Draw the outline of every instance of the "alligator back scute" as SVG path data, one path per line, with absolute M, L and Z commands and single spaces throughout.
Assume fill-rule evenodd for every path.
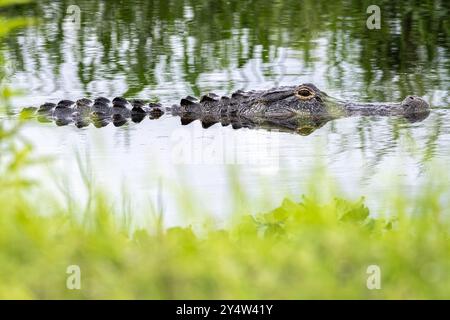
M 217 95 L 209 94 L 205 95 L 203 95 L 200 100 L 200 103 L 213 102 L 218 102 L 219 100 Z
M 189 96 L 188 96 L 180 100 L 181 111 L 180 109 L 180 111 L 184 113 L 196 113 L 200 114 L 202 112 L 202 108 L 201 105 L 196 98 Z

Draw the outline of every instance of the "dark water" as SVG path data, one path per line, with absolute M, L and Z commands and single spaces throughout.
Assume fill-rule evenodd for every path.
M 432 114 L 422 122 L 410 123 L 394 118 L 351 118 L 332 121 L 307 136 L 273 131 L 241 129 L 237 130 L 217 124 L 206 130 L 197 122 L 182 127 L 178 119 L 166 116 L 158 120 L 146 119 L 138 124 L 131 123 L 119 128 L 110 125 L 99 130 L 92 126 L 83 129 L 31 122 L 23 132 L 34 144 L 38 153 L 55 156 L 56 161 L 50 168 L 51 173 L 63 171 L 68 177 L 66 185 L 77 196 L 83 194 L 76 153 L 92 171 L 92 179 L 118 197 L 129 193 L 140 208 L 148 208 L 161 193 L 161 202 L 169 221 L 174 221 L 177 210 L 174 199 L 180 194 L 180 185 L 186 186 L 203 201 L 195 201 L 201 210 L 221 214 L 228 212 L 230 194 L 230 168 L 239 168 L 240 179 L 247 193 L 265 201 L 255 201 L 254 207 L 272 205 L 288 194 L 297 195 L 304 192 L 311 172 L 318 162 L 325 164 L 345 193 L 353 196 L 366 195 L 374 207 L 382 208 L 382 199 L 388 192 L 387 177 L 401 178 L 401 185 L 412 193 L 428 173 L 427 165 L 434 162 L 448 164 L 450 152 L 450 40 L 449 1 L 295 1 L 180 1 L 46 1 L 10 8 L 2 15 L 35 17 L 40 20 L 38 24 L 15 31 L 2 45 L 12 73 L 11 82 L 15 89 L 24 89 L 26 94 L 13 100 L 15 110 L 49 101 L 101 95 L 151 99 L 169 105 L 186 95 L 197 95 L 212 91 L 223 95 L 237 89 L 258 89 L 311 82 L 332 96 L 357 101 L 397 101 L 409 94 L 421 95 L 433 106 Z M 381 8 L 381 29 L 369 30 L 366 26 L 367 8 L 372 3 Z M 80 9 L 81 22 L 77 23 L 67 9 L 74 4 Z M 61 181 L 60 174 L 50 175 L 49 179 Z

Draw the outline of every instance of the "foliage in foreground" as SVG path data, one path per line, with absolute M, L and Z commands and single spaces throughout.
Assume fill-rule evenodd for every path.
M 286 199 L 279 208 L 264 214 L 242 217 L 238 223 L 226 230 L 206 229 L 200 236 L 189 228 L 174 228 L 166 230 L 137 230 L 131 234 L 116 221 L 107 201 L 100 195 L 94 196 L 92 206 L 86 217 L 80 220 L 62 210 L 49 216 L 36 215 L 26 197 L 19 195 L 13 196 L 2 189 L 0 193 L 0 298 L 147 298 L 151 299 L 198 298 L 259 298 L 263 299 L 284 298 L 450 298 L 449 254 L 448 217 L 441 216 L 442 210 L 432 197 L 410 204 L 425 210 L 419 215 L 402 215 L 402 205 L 397 206 L 400 214 L 395 221 L 370 218 L 362 201 L 352 202 L 337 199 L 326 205 L 304 198 L 300 204 Z M 68 290 L 66 286 L 68 265 L 78 265 L 81 269 L 81 290 Z M 374 264 L 381 268 L 381 290 L 369 290 L 366 286 L 368 266 Z

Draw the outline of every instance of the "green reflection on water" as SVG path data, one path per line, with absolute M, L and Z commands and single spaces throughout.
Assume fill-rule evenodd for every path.
M 448 105 L 450 29 L 448 18 L 450 3 L 446 1 L 344 1 L 337 3 L 326 1 L 220 1 L 181 0 L 159 1 L 94 1 L 80 0 L 78 1 L 44 1 L 11 9 L 15 15 L 41 17 L 44 23 L 6 39 L 6 49 L 16 64 L 17 70 L 43 72 L 50 68 L 54 78 L 58 77 L 68 52 L 74 53 L 76 73 L 85 93 L 91 93 L 88 86 L 91 82 L 124 77 L 127 87 L 125 92 L 117 92 L 126 96 L 136 96 L 146 88 L 154 88 L 160 81 L 181 82 L 194 94 L 217 88 L 230 89 L 246 83 L 246 74 L 238 85 L 235 78 L 221 79 L 217 84 L 199 80 L 201 75 L 219 70 L 238 70 L 254 58 L 260 61 L 258 73 L 262 74 L 265 82 L 283 82 L 283 74 L 290 74 L 290 63 L 280 52 L 280 48 L 288 49 L 296 59 L 302 59 L 305 74 L 314 74 L 317 60 L 326 68 L 325 90 L 342 91 L 349 97 L 358 97 L 362 100 L 395 100 L 411 93 L 430 96 L 440 106 Z M 366 25 L 366 7 L 372 4 L 380 5 L 382 17 L 381 30 L 367 30 Z M 80 7 L 82 16 L 81 29 L 74 33 L 66 25 L 70 18 L 66 13 L 67 7 L 74 3 Z M 31 62 L 23 56 L 32 43 L 36 43 Z M 182 58 L 174 68 L 173 60 L 178 52 Z M 161 77 L 157 77 L 157 67 L 162 65 Z M 318 57 L 317 48 L 325 50 Z M 439 98 L 433 98 L 437 91 Z M 73 36 L 73 41 L 67 42 Z

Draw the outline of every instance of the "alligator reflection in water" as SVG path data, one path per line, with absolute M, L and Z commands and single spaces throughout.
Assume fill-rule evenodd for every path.
M 277 119 L 269 120 L 271 119 L 242 119 L 238 117 L 217 118 L 211 117 L 191 117 L 187 115 L 180 116 L 182 125 L 188 125 L 198 119 L 201 123 L 203 128 L 207 129 L 215 124 L 219 123 L 223 126 L 230 126 L 234 129 L 248 128 L 249 129 L 262 129 L 270 131 L 274 131 L 294 133 L 304 136 L 310 135 L 312 133 L 316 130 L 322 127 L 331 120 L 335 120 L 337 118 L 325 117 L 315 117 L 311 116 L 307 117 L 293 117 L 281 120 Z M 429 112 L 413 115 L 400 117 L 412 123 L 422 121 L 429 116 Z
M 186 114 L 180 115 L 170 115 L 170 116 L 179 117 L 182 125 L 188 125 L 197 120 L 201 122 L 203 128 L 207 129 L 215 124 L 219 123 L 223 126 L 230 126 L 234 129 L 239 129 L 243 128 L 273 130 L 287 132 L 297 133 L 301 135 L 308 135 L 328 122 L 332 118 L 316 117 L 293 117 L 290 119 L 280 120 L 256 119 L 252 120 L 246 119 L 241 119 L 238 117 L 214 117 L 210 116 L 200 117 L 193 115 Z M 64 126 L 73 124 L 79 128 L 87 127 L 92 124 L 94 127 L 99 128 L 105 127 L 111 123 L 116 127 L 120 127 L 128 124 L 130 120 L 134 123 L 141 123 L 147 116 L 146 114 L 133 114 L 128 118 L 119 114 L 115 114 L 110 117 L 104 117 L 94 114 L 87 118 L 74 119 L 72 118 L 58 118 L 48 115 L 37 115 L 37 120 L 42 123 L 49 123 L 53 122 L 58 126 Z M 147 117 L 152 120 L 159 119 L 163 114 L 154 114 Z M 31 109 L 26 109 L 23 114 L 25 117 L 25 112 L 31 111 Z
M 272 130 L 286 132 L 297 133 L 301 135 L 308 135 L 317 129 L 325 125 L 329 121 L 333 118 L 317 117 L 293 117 L 281 120 L 282 119 L 251 119 L 241 118 L 237 116 L 227 117 L 219 117 L 219 118 L 210 116 L 198 117 L 194 115 L 180 115 L 182 125 L 187 125 L 196 120 L 200 121 L 203 128 L 207 129 L 215 124 L 219 123 L 223 126 L 230 126 L 234 129 L 239 129 L 243 128 L 256 129 Z
M 395 103 L 358 103 L 340 100 L 329 96 L 311 84 L 302 84 L 298 86 L 288 86 L 256 91 L 236 91 L 230 97 L 224 96 L 220 97 L 213 93 L 202 96 L 200 100 L 190 96 L 181 99 L 180 103 L 166 109 L 160 103 L 148 103 L 142 100 L 127 100 L 118 96 L 112 100 L 102 97 L 92 100 L 84 98 L 76 101 L 62 100 L 58 104 L 46 103 L 38 108 L 23 109 L 27 113 L 35 113 L 45 121 L 53 119 L 58 126 L 67 125 L 73 122 L 78 127 L 85 127 L 92 123 L 97 127 L 104 127 L 111 122 L 116 126 L 122 126 L 127 123 L 129 118 L 134 122 L 141 122 L 147 115 L 152 119 L 156 119 L 162 116 L 165 112 L 169 112 L 174 116 L 180 116 L 183 126 L 199 119 L 205 129 L 219 122 L 224 126 L 230 125 L 235 129 L 244 128 L 260 128 L 270 130 L 288 131 L 306 135 L 321 127 L 330 120 L 350 116 L 401 116 L 411 122 L 421 121 L 429 115 L 430 110 L 429 104 L 421 98 L 416 96 L 409 96 L 401 102 Z
M 223 126 L 230 126 L 234 129 L 248 128 L 249 129 L 261 129 L 271 131 L 276 131 L 294 133 L 305 136 L 309 135 L 335 118 L 315 117 L 294 117 L 282 120 L 256 119 L 244 119 L 237 117 L 218 117 L 207 116 L 201 117 L 194 115 L 183 114 L 185 115 L 170 115 L 180 118 L 181 125 L 188 125 L 197 120 L 201 122 L 203 128 L 207 129 L 214 125 L 219 123 Z M 79 128 L 87 127 L 91 124 L 97 128 L 105 127 L 111 123 L 116 127 L 120 127 L 128 124 L 130 120 L 134 123 L 140 123 L 148 116 L 145 114 L 134 114 L 127 118 L 119 114 L 116 114 L 110 117 L 103 117 L 96 115 L 92 115 L 88 118 L 83 118 L 76 120 L 68 118 L 64 119 L 60 118 L 55 118 L 50 115 L 41 115 L 37 116 L 37 121 L 45 123 L 53 122 L 58 126 L 64 126 L 73 124 Z M 430 112 L 400 117 L 410 122 L 418 122 L 427 118 Z M 159 119 L 163 114 L 154 114 L 147 117 L 152 120 Z

